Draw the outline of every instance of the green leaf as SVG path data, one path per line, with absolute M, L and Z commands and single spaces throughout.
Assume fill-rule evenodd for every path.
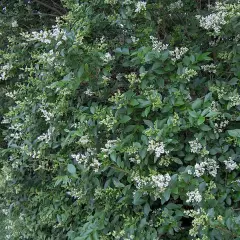
M 131 99 L 130 104 L 132 106 L 140 105 L 139 104 L 139 102 L 135 99 Z
M 198 98 L 198 99 L 195 100 L 192 104 L 192 109 L 197 109 L 201 107 L 202 101 L 202 100 Z
M 168 201 L 170 199 L 171 189 L 166 189 L 168 190 L 164 191 L 163 195 L 165 199 L 165 201 Z
M 119 122 L 121 123 L 125 123 L 127 122 L 132 118 L 127 115 L 123 115 L 125 116 L 122 116 Z
M 194 117 L 192 118 L 197 118 L 198 116 L 198 114 L 194 111 L 189 111 L 190 116 Z
M 148 216 L 149 212 L 151 211 L 149 203 L 146 203 L 144 206 L 144 212 L 145 216 Z
M 200 129 L 203 131 L 210 131 L 212 129 L 207 125 L 204 124 L 200 126 Z
M 178 158 L 173 158 L 173 160 L 174 162 L 179 164 L 182 165 L 184 163 Z
M 136 205 L 141 205 L 141 204 L 145 202 L 143 201 L 145 200 L 141 199 L 142 193 L 140 191 L 136 191 L 134 195 L 133 204 Z
M 75 174 L 76 173 L 76 169 L 74 165 L 72 164 L 68 164 L 67 167 L 68 172 L 72 174 Z
M 112 152 L 110 155 L 111 160 L 115 162 L 116 162 L 116 156 L 117 158 L 116 152 Z
M 77 73 L 77 77 L 80 78 L 81 78 L 82 74 L 83 76 L 84 71 L 84 67 L 82 64 Z
M 198 118 L 197 124 L 200 125 L 205 121 L 205 117 L 201 116 Z
M 220 114 L 220 112 L 210 112 L 205 116 L 208 117 L 214 117 Z
M 232 85 L 236 85 L 238 83 L 239 79 L 235 77 L 231 79 L 228 83 L 228 84 Z
M 187 156 L 183 159 L 186 161 L 190 161 L 194 159 L 195 155 L 193 154 L 190 154 L 186 155 Z
M 145 124 L 149 127 L 153 127 L 154 125 L 152 121 L 148 120 L 144 120 L 146 119 L 143 120 Z
M 240 129 L 236 129 L 232 130 L 229 130 L 227 131 L 229 135 L 233 137 L 237 137 L 240 138 Z
M 122 54 L 125 55 L 129 55 L 129 49 L 127 48 L 123 48 L 122 50 Z
M 122 188 L 126 186 L 117 179 L 115 178 L 114 177 L 113 182 L 115 186 L 115 187 L 120 188 Z

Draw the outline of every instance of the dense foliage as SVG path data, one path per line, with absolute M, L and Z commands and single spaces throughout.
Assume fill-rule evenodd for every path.
M 90 0 L 76 1 L 64 0 L 64 7 L 69 11 L 50 28 L 28 31 L 18 28 L 18 22 L 13 22 L 11 27 L 20 33 L 9 37 L 10 44 L 2 49 L 0 79 L 6 83 L 12 79 L 21 79 L 5 95 L 13 103 L 3 120 L 6 129 L 4 134 L 7 147 L 2 147 L 1 153 L 2 175 L 0 181 L 8 227 L 7 239 L 62 239 L 77 240 L 98 239 L 102 240 L 127 239 L 240 239 L 240 183 L 239 179 L 240 129 L 239 123 L 240 87 L 240 34 L 240 1 L 217 2 L 181 0 L 177 1 L 161 0 L 138 1 L 134 0 Z

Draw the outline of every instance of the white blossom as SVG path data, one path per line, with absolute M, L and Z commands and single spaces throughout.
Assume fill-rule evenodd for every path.
M 41 111 L 43 115 L 42 115 L 45 119 L 46 121 L 50 121 L 53 117 L 54 119 L 54 114 L 48 111 L 43 108 L 40 108 L 40 112 Z
M 217 173 L 217 171 L 219 167 L 217 163 L 214 159 L 208 158 L 205 159 L 205 160 L 200 163 L 196 163 L 194 169 L 194 175 L 198 177 L 201 177 L 206 172 L 211 175 L 211 176 L 216 177 Z
M 151 151 L 149 152 L 154 151 L 155 153 L 155 155 L 158 159 L 162 154 L 166 153 L 167 155 L 169 152 L 170 151 L 166 151 L 165 148 L 165 144 L 162 142 L 155 142 L 154 140 L 150 140 L 149 143 L 147 151 Z
M 201 16 L 197 15 L 196 17 L 199 21 L 200 26 L 205 29 L 209 31 L 212 30 L 214 34 L 215 35 L 219 35 L 223 26 L 228 23 L 227 19 L 232 19 L 230 18 L 240 14 L 239 11 L 237 11 L 239 3 L 235 4 L 231 4 L 219 2 L 216 2 L 215 7 L 214 5 L 213 10 L 214 12 L 206 16 Z
M 210 65 L 202 65 L 201 68 L 203 71 L 211 73 L 216 73 L 217 72 L 216 68 L 216 64 L 215 66 L 212 62 Z
M 224 161 L 224 163 L 226 167 L 227 170 L 232 171 L 238 168 L 238 166 L 236 162 L 231 159 L 233 158 L 229 157 L 229 159 Z
M 136 4 L 136 7 L 135 12 L 138 13 L 142 11 L 146 10 L 146 2 L 140 1 L 139 0 Z
M 200 193 L 198 189 L 194 189 L 196 190 L 188 192 L 186 194 L 188 197 L 189 198 L 185 201 L 188 203 L 196 203 L 194 202 L 200 203 L 202 200 L 202 195 Z
M 214 34 L 219 34 L 221 30 L 222 26 L 222 25 L 226 24 L 225 16 L 226 18 L 227 14 L 224 12 L 215 12 L 217 13 L 213 13 L 205 17 L 203 16 L 196 16 L 199 21 L 200 26 L 205 29 L 208 30 L 212 30 L 216 33 Z
M 140 164 L 141 162 L 139 155 L 134 156 L 136 157 L 130 157 L 129 160 L 130 161 L 137 164 Z
M 108 52 L 102 57 L 100 58 L 106 63 L 110 62 L 110 61 L 114 60 L 114 56 L 113 56 Z
M 139 40 L 139 38 L 134 37 L 136 36 L 131 36 L 131 40 L 134 44 L 138 42 Z
M 12 25 L 13 29 L 14 28 L 18 27 L 18 24 L 16 20 L 14 21 L 13 21 L 11 25 Z
M 152 36 L 150 36 L 150 38 L 152 41 L 152 47 L 154 51 L 160 52 L 168 49 L 168 44 L 164 44 L 160 41 L 156 40 L 158 39 Z
M 157 175 L 153 175 L 151 178 L 153 185 L 157 187 L 160 191 L 164 191 L 164 189 L 168 186 L 170 181 L 171 181 L 171 178 L 169 174 L 163 175 L 159 174 Z
M 183 47 L 179 48 L 177 46 L 174 50 L 169 52 L 171 56 L 172 61 L 175 62 L 180 59 L 181 59 L 184 54 L 188 51 L 188 48 L 187 47 Z
M 54 127 L 50 127 L 47 131 L 47 133 L 44 133 L 37 138 L 39 141 L 45 141 L 45 143 L 49 143 L 51 139 L 52 134 L 54 133 L 55 129 Z
M 197 137 L 195 140 L 191 141 L 189 141 L 190 147 L 190 151 L 193 153 L 200 153 L 200 151 L 203 147 L 201 144 L 201 142 L 200 144 Z
M 7 80 L 8 78 L 8 74 L 13 67 L 14 66 L 10 63 L 7 63 L 7 64 L 0 67 L 0 80 Z
M 100 166 L 101 166 L 101 163 L 94 157 L 96 153 L 96 150 L 92 148 L 87 148 L 85 152 L 81 153 L 73 154 L 71 154 L 71 157 L 79 164 L 83 165 L 84 168 L 89 170 L 91 167 L 95 173 L 96 172 L 98 171 Z
M 88 95 L 89 96 L 93 96 L 94 94 L 95 93 L 88 88 L 85 92 L 84 90 L 84 94 Z
M 155 175 L 152 175 L 148 177 L 141 177 L 138 175 L 134 175 L 133 179 L 136 183 L 136 188 L 139 189 L 143 189 L 150 186 L 151 187 L 157 190 L 158 192 L 162 192 L 168 187 L 171 180 L 171 178 L 169 174 L 161 175 L 163 174 L 159 174 Z
M 200 162 L 202 163 L 196 163 L 194 168 L 194 172 L 195 176 L 199 177 L 203 175 L 205 172 L 205 162 Z
M 117 140 L 108 140 L 107 143 L 106 143 L 104 148 L 101 148 L 101 152 L 105 153 L 104 154 L 104 157 L 106 157 L 110 154 L 111 154 L 113 150 L 116 146 L 119 141 L 119 139 L 115 139 Z
M 196 71 L 192 69 L 185 68 L 183 74 L 180 75 L 181 80 L 182 79 L 185 79 L 189 82 L 191 78 L 192 78 L 198 74 L 197 71 Z
M 171 3 L 168 8 L 169 11 L 172 11 L 180 9 L 183 7 L 183 2 L 180 0 L 177 1 L 172 3 Z
M 83 135 L 85 136 L 81 136 L 78 142 L 80 144 L 83 146 L 86 146 L 90 141 L 89 136 L 87 135 Z
M 91 162 L 89 166 L 92 167 L 94 172 L 98 172 L 99 168 L 100 168 L 101 164 L 95 157 L 92 161 L 92 164 Z
M 208 158 L 205 160 L 206 164 L 206 168 L 209 174 L 213 176 L 214 177 L 216 177 L 217 173 L 217 169 L 220 167 L 216 164 L 218 163 L 213 159 Z
M 53 40 L 58 41 L 66 41 L 67 39 L 67 37 L 66 32 L 57 25 L 56 26 L 52 26 L 52 29 L 50 30 L 45 30 L 47 31 L 42 30 L 38 32 L 34 31 L 30 33 L 21 33 L 22 36 L 28 41 L 38 41 L 47 44 L 51 44 Z

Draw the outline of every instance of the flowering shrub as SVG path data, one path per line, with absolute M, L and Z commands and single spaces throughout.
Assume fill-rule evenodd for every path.
M 23 31 L 13 45 L 18 45 L 20 40 L 23 47 L 23 54 L 30 54 L 29 59 L 21 70 L 26 82 L 16 85 L 14 91 L 7 92 L 6 96 L 15 102 L 2 121 L 7 127 L 4 138 L 9 147 L 2 150 L 2 165 L 5 205 L 4 213 L 7 217 L 9 233 L 7 239 L 68 239 L 73 240 L 96 239 L 229 239 L 239 239 L 240 232 L 239 203 L 240 199 L 239 162 L 240 147 L 239 104 L 240 52 L 238 30 L 240 1 L 230 1 L 223 4 L 218 3 L 208 6 L 203 0 L 201 6 L 185 1 L 86 0 L 79 3 L 65 0 L 65 7 L 70 11 L 50 29 L 30 32 Z M 5 82 L 11 72 L 9 68 L 5 73 Z M 3 58 L 4 67 L 10 60 Z

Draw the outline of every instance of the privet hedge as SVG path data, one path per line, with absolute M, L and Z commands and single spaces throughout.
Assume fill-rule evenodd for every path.
M 57 20 L 57 24 L 50 29 L 31 32 L 24 31 L 13 40 L 6 51 L 20 47 L 21 51 L 14 51 L 1 59 L 1 81 L 8 81 L 8 75 L 17 77 L 14 66 L 18 66 L 21 56 L 25 54 L 29 57 L 21 67 L 22 84 L 16 84 L 14 91 L 7 92 L 7 96 L 15 101 L 2 122 L 6 125 L 5 140 L 9 147 L 1 150 L 2 170 L 1 186 L 5 203 L 4 212 L 7 216 L 8 232 L 6 239 L 47 240 L 65 239 L 74 240 L 98 239 L 103 240 L 120 239 L 124 240 L 183 239 L 240 239 L 240 183 L 239 179 L 240 129 L 240 94 L 240 42 L 240 1 L 180 1 L 160 0 L 139 1 L 131 0 L 91 0 L 75 1 L 65 0 L 64 4 L 69 13 Z

